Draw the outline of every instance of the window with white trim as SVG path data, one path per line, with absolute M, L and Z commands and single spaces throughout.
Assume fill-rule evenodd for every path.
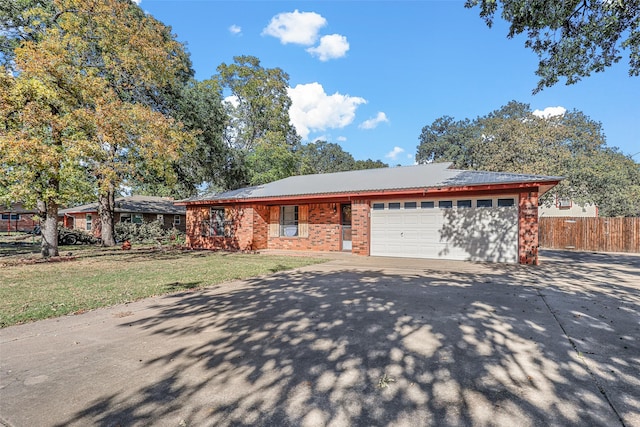
M 16 220 L 14 221 L 20 220 L 20 214 L 13 214 L 15 213 L 7 214 L 3 213 L 1 216 L 1 219 L 4 220 Z
M 181 223 L 181 216 L 179 215 L 174 215 L 173 224 L 174 225 L 180 225 Z
M 294 237 L 298 236 L 299 214 L 299 210 L 298 206 L 281 206 L 280 211 L 280 237 Z
M 86 214 L 85 218 L 86 226 L 85 224 L 85 229 L 89 231 L 92 230 L 92 215 L 90 214 Z

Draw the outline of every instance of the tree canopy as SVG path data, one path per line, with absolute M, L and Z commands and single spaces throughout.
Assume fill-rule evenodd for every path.
M 234 56 L 234 63 L 228 65 L 223 63 L 217 67 L 218 78 L 223 89 L 230 91 L 231 95 L 225 103 L 228 121 L 225 131 L 225 139 L 229 147 L 233 149 L 236 155 L 236 170 L 244 170 L 248 175 L 245 180 L 237 182 L 234 187 L 241 187 L 247 184 L 255 185 L 283 178 L 295 174 L 297 167 L 297 157 L 296 152 L 299 147 L 300 139 L 290 121 L 289 112 L 291 101 L 287 92 L 289 75 L 279 68 L 263 68 L 258 58 L 251 56 Z
M 640 165 L 614 148 L 608 147 L 600 124 L 578 111 L 570 111 L 562 115 L 544 118 L 534 115 L 529 105 L 513 101 L 505 106 L 486 115 L 472 120 L 468 119 L 458 120 L 448 116 L 441 117 L 422 129 L 416 156 L 417 162 L 452 161 L 456 168 L 560 176 L 566 177 L 553 191 L 554 194 L 571 198 L 578 203 L 596 203 L 602 216 L 640 216 Z M 547 194 L 545 201 L 549 204 L 552 194 Z
M 536 53 L 540 60 L 536 74 L 541 78 L 533 93 L 554 85 L 562 78 L 566 78 L 566 84 L 573 84 L 594 72 L 601 72 L 623 58 L 622 51 L 629 50 L 629 76 L 640 76 L 640 0 L 542 0 L 533 2 L 529 0 L 467 0 L 465 6 L 469 8 L 478 6 L 482 17 L 490 28 L 493 24 L 496 13 L 500 12 L 503 19 L 510 23 L 508 38 L 524 33 L 528 36 L 525 45 Z
M 49 246 L 42 254 L 56 255 L 55 230 L 58 204 L 68 201 L 64 188 L 85 189 L 90 182 L 99 197 L 104 243 L 113 243 L 112 221 L 113 199 L 118 188 L 138 174 L 139 166 L 170 178 L 172 171 L 167 166 L 182 149 L 188 151 L 192 138 L 170 115 L 169 99 L 190 72 L 190 64 L 181 44 L 174 40 L 167 27 L 145 14 L 131 2 L 122 0 L 53 0 L 49 3 L 28 1 L 23 2 L 22 17 L 41 17 L 22 20 L 34 28 L 22 32 L 39 33 L 38 37 L 24 37 L 13 49 L 10 70 L 3 66 L 0 71 L 3 77 L 2 109 L 4 122 L 8 124 L 0 142 L 0 162 L 10 170 L 3 178 L 11 190 L 13 198 L 21 197 L 25 202 L 36 199 L 46 207 L 44 232 Z M 21 146 L 33 146 L 28 161 L 12 153 Z M 24 173 L 32 174 L 35 181 L 43 183 L 38 187 L 24 180 Z M 24 189 L 25 184 L 40 190 L 30 192 Z

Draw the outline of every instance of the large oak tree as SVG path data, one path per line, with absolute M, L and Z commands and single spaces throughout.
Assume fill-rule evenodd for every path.
M 441 117 L 422 129 L 416 156 L 417 162 L 449 161 L 454 163 L 454 167 L 464 169 L 564 176 L 564 180 L 555 188 L 553 194 L 548 193 L 544 201 L 549 204 L 554 194 L 571 198 L 579 203 L 594 203 L 598 205 L 602 216 L 640 216 L 640 165 L 614 148 L 608 147 L 601 125 L 581 112 L 571 111 L 554 117 L 540 117 L 533 114 L 529 105 L 513 101 L 507 105 L 484 116 L 473 119 L 456 120 L 447 116 Z
M 45 208 L 43 255 L 57 255 L 56 230 L 57 206 L 67 200 L 62 188 L 79 186 L 69 176 L 82 177 L 79 182 L 93 181 L 97 187 L 103 244 L 114 245 L 113 222 L 113 202 L 117 189 L 138 173 L 141 166 L 169 178 L 174 174 L 168 163 L 175 160 L 180 150 L 189 150 L 192 136 L 182 130 L 182 126 L 169 116 L 171 112 L 166 103 L 167 95 L 176 90 L 190 72 L 188 58 L 181 44 L 175 41 L 168 28 L 143 12 L 128 0 L 52 0 L 46 7 L 27 1 L 22 14 L 30 18 L 31 29 L 19 31 L 26 33 L 39 33 L 38 37 L 22 37 L 13 50 L 10 70 L 3 66 L 3 117 L 9 125 L 3 131 L 0 149 L 0 163 L 8 169 L 3 176 L 12 198 L 23 194 L 26 183 L 19 172 L 31 169 L 33 176 L 40 184 L 34 194 Z M 12 153 L 20 146 L 26 146 L 25 134 L 34 148 L 30 155 L 31 166 Z M 89 171 L 83 178 L 77 170 Z

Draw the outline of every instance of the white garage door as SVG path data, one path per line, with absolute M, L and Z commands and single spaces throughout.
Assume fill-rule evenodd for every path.
M 518 218 L 516 202 L 517 196 L 502 196 L 498 198 L 440 199 L 424 201 L 418 200 L 382 201 L 372 203 L 371 216 L 371 256 L 389 256 L 501 262 L 517 262 L 518 244 Z

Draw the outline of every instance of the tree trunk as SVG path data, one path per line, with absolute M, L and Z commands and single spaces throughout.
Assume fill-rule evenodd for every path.
M 98 199 L 98 208 L 101 224 L 101 230 L 102 246 L 115 246 L 114 214 L 115 202 L 115 193 L 113 189 L 109 189 L 106 193 L 99 194 Z
M 53 201 L 49 200 L 48 202 L 40 201 L 37 204 L 40 217 L 42 218 L 41 223 L 41 234 L 42 238 L 41 245 L 41 253 L 42 257 L 46 258 L 59 255 L 58 248 L 58 231 L 57 227 L 58 205 Z

